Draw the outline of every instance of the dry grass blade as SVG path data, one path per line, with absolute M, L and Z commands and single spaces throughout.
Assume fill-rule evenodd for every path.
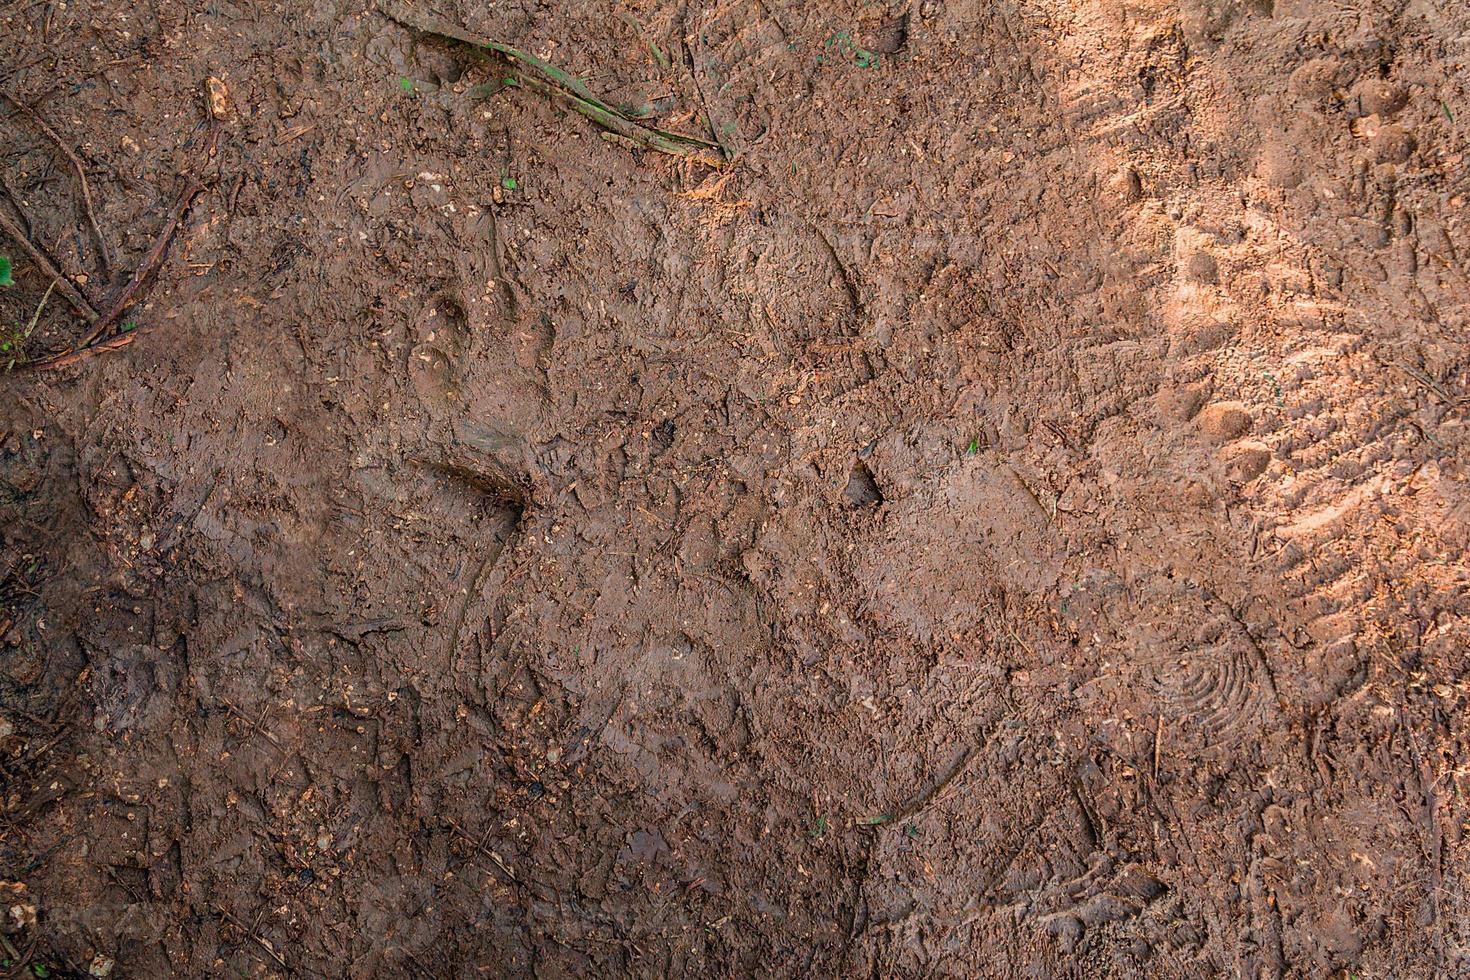
M 652 130 L 630 121 L 613 111 L 592 104 L 539 79 L 523 77 L 517 83 L 564 102 L 570 108 L 620 137 L 647 148 L 697 161 L 716 168 L 725 166 L 725 159 L 715 150 L 696 147 L 685 143 L 683 138 L 671 138 L 660 131 Z
M 727 163 L 718 144 L 685 135 L 641 125 L 600 100 L 580 79 L 550 63 L 522 50 L 490 38 L 470 33 L 453 24 L 417 11 L 407 4 L 393 0 L 385 0 L 381 9 L 389 19 L 418 32 L 497 53 L 541 76 L 523 75 L 516 79 L 516 83 L 556 98 L 597 124 L 623 138 L 650 149 L 718 167 Z

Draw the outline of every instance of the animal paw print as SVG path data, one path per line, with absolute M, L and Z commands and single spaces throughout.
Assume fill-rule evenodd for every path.
M 416 342 L 410 353 L 410 376 L 420 398 L 434 411 L 447 410 L 461 399 L 459 391 L 463 378 L 462 360 L 467 344 L 466 314 L 458 301 L 442 293 L 431 298 L 415 326 Z

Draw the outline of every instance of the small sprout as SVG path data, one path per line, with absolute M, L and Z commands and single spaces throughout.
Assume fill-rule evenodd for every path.
M 887 822 L 892 819 L 890 815 L 878 815 L 859 817 L 856 821 L 857 825 L 870 827 L 880 825 Z
M 827 828 L 827 818 L 824 816 L 819 816 L 808 831 L 808 835 L 811 839 L 816 840 L 823 836 Z
M 979 448 L 978 437 L 974 437 L 970 442 L 965 453 L 967 455 L 975 455 L 978 451 Z
M 14 285 L 14 281 L 12 275 L 12 263 L 8 256 L 0 255 L 0 287 L 10 287 Z
M 1451 123 L 1455 123 L 1455 118 L 1453 113 L 1448 105 L 1445 101 L 1441 100 L 1440 104 L 1444 114 Z
M 32 964 L 32 971 L 37 980 L 47 980 L 51 975 L 50 969 L 44 964 L 38 962 Z
M 1283 390 L 1277 378 L 1271 372 L 1264 372 L 1264 377 L 1271 385 L 1273 389 L 1278 407 L 1284 407 L 1284 395 Z
M 30 320 L 24 327 L 18 324 L 4 326 L 3 331 L 4 340 L 0 340 L 0 358 L 4 363 L 0 370 L 7 372 L 13 370 L 17 362 L 23 359 L 23 347 L 34 331 L 46 304 L 56 287 L 55 281 L 48 287 Z
M 399 82 L 399 87 L 403 92 L 411 94 L 414 92 L 415 88 L 413 81 L 406 77 L 402 77 Z
M 517 179 L 510 176 L 502 177 L 501 186 L 506 190 L 515 191 L 519 185 Z
M 917 826 L 912 823 L 905 824 L 904 833 L 911 840 L 916 840 L 919 836 L 919 830 Z
M 854 65 L 860 69 L 869 69 L 877 66 L 881 60 L 879 54 L 855 43 L 850 33 L 846 31 L 838 31 L 828 36 L 823 43 L 826 48 L 835 48 L 841 55 L 851 58 Z M 824 56 L 817 55 L 817 64 L 824 64 Z
M 137 329 L 138 325 L 135 321 L 128 321 L 123 324 L 121 329 L 123 333 L 131 332 Z

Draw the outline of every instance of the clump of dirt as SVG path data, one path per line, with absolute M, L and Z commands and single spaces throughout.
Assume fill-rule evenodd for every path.
M 167 246 L 101 350 L 42 373 L 25 367 L 86 337 L 84 318 L 54 295 L 0 385 L 0 878 L 20 911 L 1 927 L 11 962 L 41 975 L 459 976 L 588 974 L 1446 976 L 1470 970 L 1465 847 L 1467 584 L 1467 78 L 1457 54 L 1470 12 L 1450 4 L 1012 2 L 454 4 L 415 7 L 567 70 L 621 117 L 717 146 L 727 165 L 611 138 L 554 92 L 505 82 L 515 66 L 413 30 L 368 4 L 107 6 L 88 1 L 0 9 L 9 57 L 0 77 L 0 212 L 100 312 Z M 7 239 L 18 286 L 0 293 L 0 324 L 27 323 L 50 282 L 36 259 Z

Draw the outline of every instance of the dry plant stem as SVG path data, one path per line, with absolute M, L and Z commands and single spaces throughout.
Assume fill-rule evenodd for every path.
M 93 325 L 78 347 L 86 348 L 115 324 L 126 310 L 135 302 L 137 292 L 147 279 L 154 274 L 161 263 L 176 229 L 197 195 L 204 190 L 204 185 L 190 177 L 187 185 L 177 198 L 164 227 L 128 282 L 106 311 Z
M 139 334 L 147 332 L 144 328 L 121 334 L 92 345 L 71 350 L 19 366 L 17 370 L 47 371 L 56 369 L 80 362 L 98 355 L 118 350 L 131 345 Z
M 9 102 L 34 122 L 71 162 L 79 180 L 85 211 L 97 245 L 104 273 L 109 272 L 113 265 L 111 252 L 96 215 L 94 201 L 84 166 L 75 152 L 34 108 L 7 93 L 0 93 Z
M 725 167 L 725 161 L 715 154 L 690 147 L 668 139 L 585 101 L 548 83 L 534 78 L 522 77 L 519 83 L 563 102 L 570 108 L 601 125 L 614 134 L 636 146 L 655 150 L 698 162 L 714 168 Z
M 561 100 L 574 110 L 621 137 L 642 146 L 718 168 L 727 165 L 719 146 L 701 139 L 645 126 L 627 118 L 601 100 L 577 77 L 540 58 L 491 38 L 473 34 L 451 23 L 420 13 L 408 4 L 387 0 L 381 9 L 389 19 L 419 32 L 464 44 L 481 51 L 492 51 L 536 73 L 540 78 L 525 74 L 516 79 L 517 83 Z
M 164 227 L 126 285 L 102 317 L 98 318 L 81 343 L 71 350 L 29 363 L 25 368 L 37 371 L 47 371 L 77 363 L 93 356 L 121 349 L 131 344 L 142 330 L 134 330 L 103 340 L 97 341 L 136 300 L 138 289 L 154 275 L 161 264 L 173 235 L 194 200 L 206 187 L 198 181 L 190 177 L 186 186 L 177 198 Z
M 0 229 L 18 245 L 38 268 L 51 280 L 57 283 L 60 294 L 83 317 L 90 322 L 96 321 L 100 316 L 87 300 L 75 287 L 37 247 L 32 244 L 21 228 L 4 212 L 0 210 Z

